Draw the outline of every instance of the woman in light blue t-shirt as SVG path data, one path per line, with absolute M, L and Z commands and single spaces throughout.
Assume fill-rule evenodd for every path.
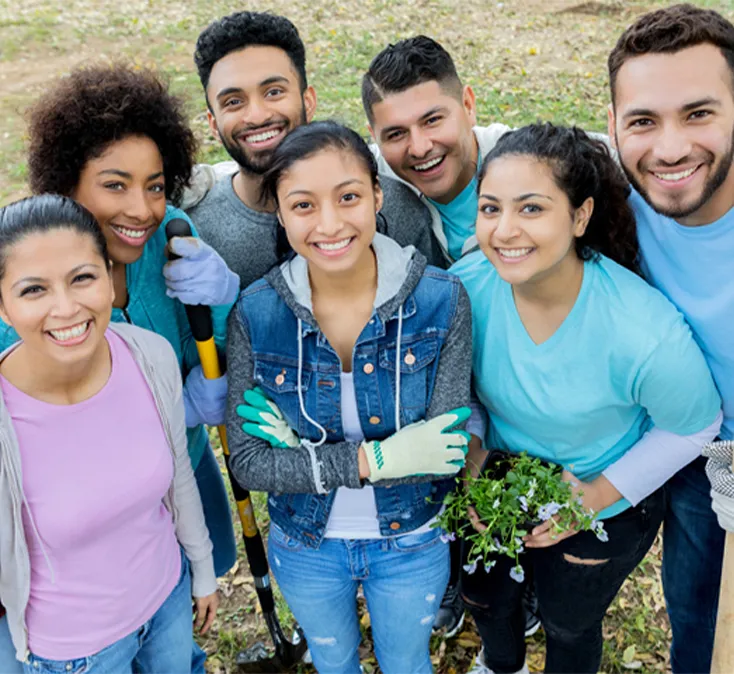
M 508 572 L 514 561 L 502 557 L 490 573 L 464 574 L 463 589 L 484 644 L 474 672 L 526 672 L 521 598 L 525 582 L 534 586 L 547 639 L 546 672 L 597 672 L 601 656 L 603 615 L 626 577 L 651 546 L 663 516 L 661 485 L 700 453 L 702 445 L 715 437 L 721 422 L 720 400 L 703 357 L 680 313 L 658 292 L 636 274 L 637 246 L 634 218 L 626 200 L 626 183 L 605 146 L 581 131 L 546 124 L 526 127 L 505 135 L 486 158 L 479 177 L 479 200 L 476 230 L 481 249 L 453 267 L 469 292 L 473 317 L 473 372 L 476 394 L 489 416 L 484 445 L 512 452 L 524 451 L 564 467 L 566 479 L 577 482 L 585 505 L 599 513 L 609 537 L 604 543 L 591 532 L 570 532 L 554 537 L 546 522 L 525 536 L 525 580 L 517 583 Z M 486 453 L 473 441 L 469 463 L 480 467 Z

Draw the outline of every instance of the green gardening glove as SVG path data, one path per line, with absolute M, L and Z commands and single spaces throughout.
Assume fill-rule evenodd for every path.
M 301 444 L 299 438 L 288 425 L 277 405 L 269 399 L 260 387 L 256 388 L 244 392 L 243 397 L 246 404 L 237 406 L 236 414 L 247 421 L 242 425 L 243 431 L 248 434 L 266 440 L 274 447 L 283 448 L 294 448 Z
M 467 406 L 452 410 L 429 421 L 419 421 L 403 428 L 384 440 L 378 441 L 366 441 L 362 443 L 370 470 L 369 481 L 375 482 L 380 480 L 420 475 L 451 475 L 457 473 L 464 464 L 470 437 L 465 431 L 451 429 L 470 418 L 471 410 Z

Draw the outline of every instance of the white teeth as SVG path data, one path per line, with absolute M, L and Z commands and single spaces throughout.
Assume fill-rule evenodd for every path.
M 413 168 L 419 171 L 425 171 L 430 169 L 437 165 L 442 161 L 444 157 L 435 158 L 426 162 L 422 164 L 415 165 Z
M 679 172 L 673 173 L 663 173 L 655 172 L 654 175 L 659 179 L 672 182 L 681 180 L 693 174 L 697 167 L 694 167 L 687 170 Z
M 351 241 L 351 237 L 334 243 L 319 242 L 315 244 L 319 249 L 329 251 L 333 251 L 342 249 L 346 247 Z
M 48 330 L 55 339 L 61 342 L 70 340 L 79 337 L 86 332 L 89 324 L 89 321 L 83 323 L 68 329 L 58 330 Z
M 281 129 L 276 129 L 268 131 L 257 134 L 246 136 L 246 142 L 261 142 L 269 140 L 275 137 L 281 133 Z
M 119 226 L 114 226 L 117 230 L 121 232 L 124 236 L 135 239 L 139 239 L 144 237 L 148 229 L 138 230 L 134 230 Z
M 511 258 L 519 258 L 524 256 L 530 253 L 534 249 L 530 248 L 524 248 L 508 249 L 498 248 L 497 250 L 502 257 Z

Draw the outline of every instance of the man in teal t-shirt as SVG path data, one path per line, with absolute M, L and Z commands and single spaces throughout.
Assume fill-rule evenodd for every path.
M 481 162 L 509 127 L 502 124 L 476 127 L 476 99 L 471 87 L 462 85 L 451 57 L 441 45 L 426 36 L 416 36 L 389 46 L 374 58 L 362 82 L 362 98 L 371 133 L 376 142 L 373 151 L 377 156 L 380 172 L 397 178 L 408 185 L 424 200 L 432 215 L 432 232 L 449 263 L 456 261 L 464 254 L 476 248 L 475 225 L 477 210 L 477 175 Z
M 612 100 L 608 130 L 633 189 L 630 201 L 637 218 L 643 270 L 647 279 L 670 299 L 686 317 L 703 352 L 723 400 L 724 422 L 720 432 L 723 439 L 734 439 L 734 193 L 733 147 L 734 129 L 734 25 L 714 11 L 679 5 L 645 15 L 623 33 L 609 58 Z M 673 672 L 710 672 L 725 535 L 711 508 L 710 485 L 705 474 L 703 457 L 678 472 L 666 485 L 668 507 L 664 524 L 663 583 L 672 629 L 671 665 Z M 734 512 L 734 500 L 714 491 L 714 509 Z M 734 521 L 720 516 L 719 522 L 734 531 Z

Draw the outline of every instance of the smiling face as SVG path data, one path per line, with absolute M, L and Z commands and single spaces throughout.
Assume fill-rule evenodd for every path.
M 207 87 L 207 97 L 210 107 L 208 118 L 212 132 L 217 135 L 231 157 L 247 172 L 261 175 L 269 166 L 272 153 L 287 134 L 298 126 L 312 120 L 316 104 L 315 92 L 310 86 L 302 93 L 300 78 L 286 52 L 276 47 L 266 46 L 253 46 L 228 54 L 217 62 L 212 69 Z
M 382 101 L 375 103 L 372 109 L 373 120 L 370 131 L 378 144 L 382 155 L 395 173 L 428 197 L 440 203 L 449 203 L 467 186 L 476 172 L 478 151 L 472 128 L 476 123 L 476 112 L 474 94 L 470 87 L 464 87 L 461 101 L 444 90 L 437 81 L 428 81 L 409 88 L 404 91 L 387 95 Z
M 110 320 L 114 293 L 111 276 L 92 238 L 69 228 L 57 228 L 46 232 L 28 234 L 5 250 L 5 271 L 0 283 L 0 316 L 15 329 L 26 347 L 46 363 L 53 362 L 64 365 L 82 362 L 90 357 L 99 348 Z
M 505 155 L 491 162 L 481 183 L 476 228 L 479 246 L 504 280 L 514 285 L 543 282 L 566 265 L 580 264 L 575 248 L 575 240 L 585 232 L 593 207 L 593 200 L 589 198 L 577 210 L 572 207 L 566 194 L 555 182 L 551 167 L 534 157 L 511 155 Z
M 149 137 L 131 136 L 109 145 L 100 157 L 88 160 L 81 172 L 78 185 L 71 196 L 92 213 L 98 222 L 106 239 L 111 260 L 120 264 L 131 264 L 140 258 L 145 244 L 155 232 L 165 216 L 166 200 L 162 158 L 156 145 Z
M 655 210 L 684 224 L 693 226 L 711 223 L 723 215 L 734 205 L 734 173 L 731 169 L 734 152 L 734 100 L 731 70 L 719 49 L 711 44 L 703 44 L 671 54 L 649 54 L 628 59 L 621 67 L 616 78 L 614 108 L 610 109 L 609 132 L 615 143 L 625 172 L 635 188 Z
M 325 149 L 291 165 L 280 181 L 277 188 L 278 216 L 293 250 L 322 272 L 331 274 L 348 272 L 372 255 L 370 247 L 376 231 L 376 213 L 382 205 L 382 193 L 380 188 L 373 185 L 372 178 L 363 161 L 353 154 L 343 150 Z

